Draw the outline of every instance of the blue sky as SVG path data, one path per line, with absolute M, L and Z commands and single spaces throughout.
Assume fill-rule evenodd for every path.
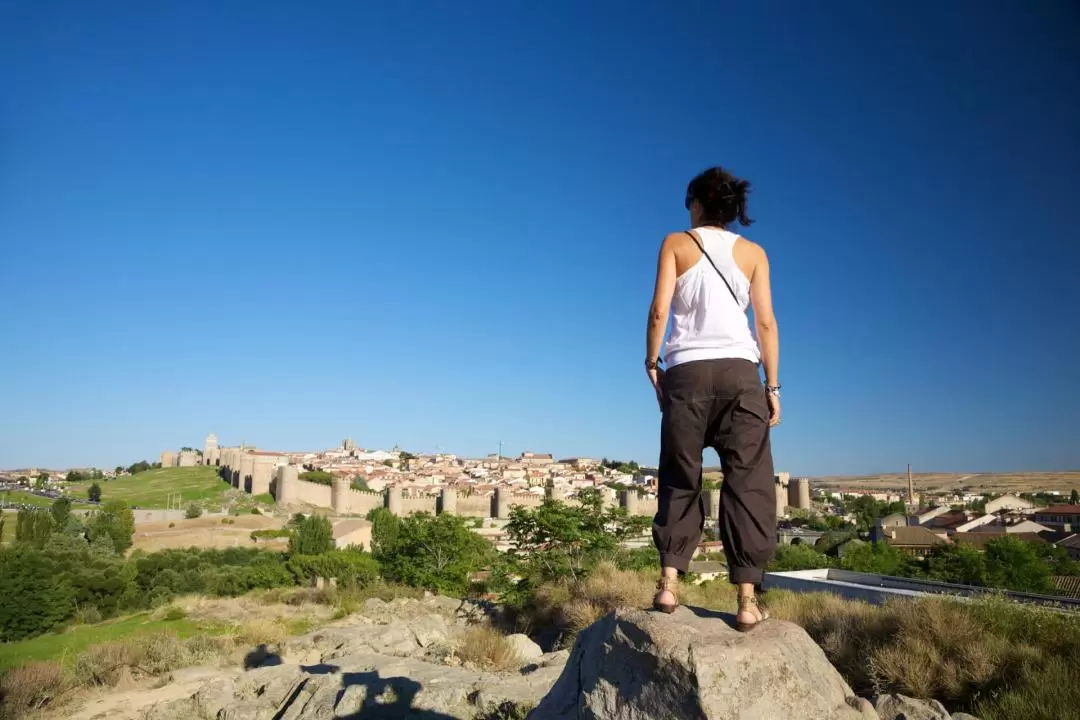
M 802 475 L 921 470 L 1067 469 L 1080 467 L 1079 234 L 1072 213 L 1080 192 L 1080 13 L 1068 2 L 830 3 L 827 14 L 806 3 L 546 3 L 26 2 L 0 3 L 0 467 L 126 464 L 217 433 L 222 441 L 288 450 L 330 446 L 348 435 L 364 446 L 479 454 L 504 449 L 656 460 L 659 416 L 642 368 L 644 324 L 659 241 L 687 224 L 682 202 L 686 181 L 708 165 L 723 164 L 753 182 L 751 236 L 770 252 L 781 333 L 785 423 L 774 435 L 777 466 Z

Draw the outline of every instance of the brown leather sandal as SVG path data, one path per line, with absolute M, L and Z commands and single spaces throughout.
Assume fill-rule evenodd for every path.
M 758 615 L 759 619 L 752 623 L 747 623 L 736 620 L 736 629 L 740 632 L 749 632 L 771 617 L 767 607 L 754 595 L 738 597 L 738 606 L 737 615 L 746 612 Z
M 679 581 L 677 577 L 675 578 L 661 578 L 657 584 L 657 593 L 654 597 L 653 608 L 658 611 L 668 614 L 674 613 L 678 606 L 678 585 Z M 675 596 L 676 600 L 673 604 L 659 603 L 659 596 L 666 591 Z

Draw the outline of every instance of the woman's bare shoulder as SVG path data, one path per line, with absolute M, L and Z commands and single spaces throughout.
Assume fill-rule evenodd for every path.
M 739 252 L 755 259 L 765 259 L 767 256 L 764 248 L 760 245 L 742 235 L 738 235 L 736 241 L 736 247 Z

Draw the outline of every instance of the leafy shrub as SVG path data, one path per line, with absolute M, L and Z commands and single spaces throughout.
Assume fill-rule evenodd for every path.
M 421 514 L 399 519 L 384 508 L 373 511 L 372 552 L 380 567 L 384 578 L 411 586 L 452 594 L 463 594 L 469 589 L 469 575 L 485 567 L 494 559 L 496 554 L 490 542 L 470 530 L 462 517 L 444 514 L 436 516 Z
M 75 592 L 69 579 L 60 573 L 56 563 L 43 553 L 28 545 L 17 544 L 9 548 L 0 548 L 0 641 L 9 642 L 29 638 L 52 629 L 73 615 L 75 608 Z
M 317 555 L 295 555 L 288 561 L 288 567 L 299 583 L 312 584 L 317 577 L 334 578 L 341 587 L 365 587 L 375 582 L 379 576 L 379 565 L 369 553 L 351 550 L 333 550 Z
M 779 545 L 776 551 L 775 556 L 768 566 L 769 571 L 790 571 L 814 569 L 831 567 L 834 563 L 832 559 L 808 545 Z
M 292 530 L 284 528 L 278 529 L 262 529 L 253 531 L 249 534 L 253 541 L 258 541 L 259 539 L 263 539 L 285 537 L 290 537 L 294 534 Z
M 334 549 L 333 529 L 329 519 L 319 515 L 312 515 L 305 518 L 298 523 L 296 533 L 290 537 L 289 552 L 301 555 L 319 555 Z
M 188 519 L 195 519 L 201 517 L 203 511 L 201 507 L 196 503 L 191 503 L 187 508 L 184 516 Z

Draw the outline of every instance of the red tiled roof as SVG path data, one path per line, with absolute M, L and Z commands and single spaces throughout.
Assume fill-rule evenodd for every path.
M 1036 509 L 1036 515 L 1080 515 L 1080 505 L 1061 504 L 1059 505 L 1054 505 L 1044 508 Z

